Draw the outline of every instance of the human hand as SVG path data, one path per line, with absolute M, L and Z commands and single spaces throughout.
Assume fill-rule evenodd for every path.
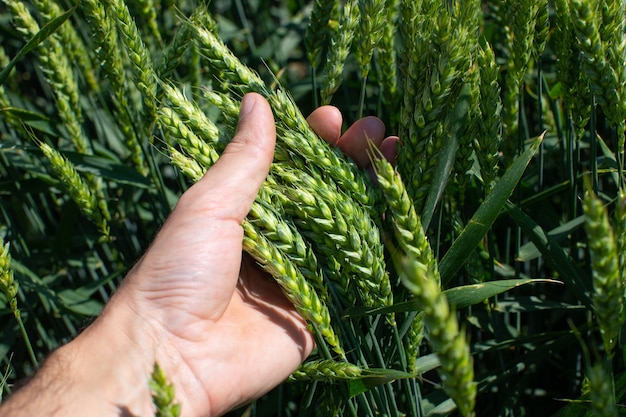
M 99 318 L 76 339 L 53 354 L 29 386 L 15 395 L 8 403 L 26 415 L 35 415 L 33 407 L 39 401 L 48 410 L 52 404 L 58 405 L 60 414 L 83 414 L 88 409 L 94 415 L 151 415 L 153 411 L 147 384 L 153 363 L 158 363 L 174 386 L 184 416 L 220 415 L 238 405 L 259 397 L 286 378 L 310 353 L 314 344 L 304 322 L 271 279 L 261 272 L 248 257 L 242 257 L 242 223 L 267 173 L 272 159 L 275 136 L 274 122 L 267 101 L 252 93 L 244 98 L 237 133 L 219 160 L 202 179 L 184 194 L 145 255 L 130 272 Z M 365 169 L 369 164 L 366 136 L 380 147 L 386 158 L 393 158 L 395 138 L 383 138 L 384 126 L 377 118 L 366 118 L 356 123 L 341 137 L 341 116 L 336 108 L 325 106 L 312 113 L 308 120 L 314 130 L 327 141 L 338 146 Z
M 397 136 L 385 136 L 385 126 L 381 120 L 373 116 L 367 116 L 357 121 L 349 127 L 345 133 L 341 136 L 342 116 L 339 110 L 333 106 L 326 105 L 314 110 L 307 119 L 310 126 L 320 137 L 333 146 L 338 146 L 345 154 L 353 159 L 359 168 L 367 170 L 373 175 L 371 160 L 368 143 L 368 139 L 374 143 L 389 162 L 393 163 L 396 155 L 396 146 L 399 140 Z

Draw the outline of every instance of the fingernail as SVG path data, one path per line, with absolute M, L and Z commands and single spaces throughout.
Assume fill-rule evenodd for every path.
M 254 107 L 256 100 L 256 98 L 254 94 L 246 94 L 243 98 L 240 107 L 239 118 L 240 120 L 244 117 L 251 112 Z

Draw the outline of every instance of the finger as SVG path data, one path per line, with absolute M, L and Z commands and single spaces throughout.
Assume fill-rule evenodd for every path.
M 202 179 L 187 191 L 184 196 L 189 200 L 198 199 L 197 203 L 211 214 L 215 219 L 232 219 L 240 223 L 246 216 L 260 188 L 268 173 L 273 157 L 276 135 L 274 120 L 269 104 L 263 97 L 255 93 L 251 93 L 244 96 L 240 108 L 239 123 L 234 137 L 216 163 L 205 175 Z
M 385 127 L 383 122 L 379 119 L 373 116 L 369 116 L 361 119 L 354 123 L 340 138 L 337 144 L 344 153 L 352 158 L 360 168 L 366 168 L 370 162 L 368 139 L 378 146 L 382 143 L 384 137 Z
M 379 149 L 385 159 L 392 164 L 394 164 L 397 152 L 397 148 L 399 141 L 399 136 L 389 136 L 383 140 L 379 147 Z
M 336 107 L 327 105 L 328 106 L 321 106 L 312 112 L 307 119 L 307 121 L 314 132 L 327 142 L 333 146 L 335 146 L 341 135 L 342 120 L 342 116 L 340 112 Z

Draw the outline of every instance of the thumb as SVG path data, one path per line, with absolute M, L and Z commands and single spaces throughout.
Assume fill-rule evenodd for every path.
M 263 182 L 267 176 L 273 157 L 276 134 L 273 116 L 269 104 L 260 94 L 250 93 L 244 96 L 241 103 L 238 126 L 235 135 L 214 166 L 209 169 L 203 178 L 186 192 L 192 192 L 201 200 L 207 199 L 205 207 L 215 219 L 234 220 L 239 224 L 245 218 Z M 198 201 L 201 207 L 203 202 Z

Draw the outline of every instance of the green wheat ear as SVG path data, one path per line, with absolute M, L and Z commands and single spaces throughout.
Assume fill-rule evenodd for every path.
M 588 366 L 587 373 L 589 394 L 593 411 L 593 415 L 597 417 L 618 417 L 618 411 L 615 400 L 615 397 L 611 374 L 605 367 L 602 360 L 592 366 Z
M 102 236 L 105 239 L 109 237 L 109 229 L 108 220 L 110 220 L 110 216 L 108 212 L 100 202 L 97 195 L 90 186 L 88 182 L 79 175 L 72 163 L 57 150 L 45 143 L 41 142 L 39 146 L 43 154 L 48 160 L 53 171 L 74 202 L 78 205 L 79 209 L 96 225 Z
M 589 239 L 588 247 L 590 252 L 594 293 L 592 297 L 596 316 L 603 342 L 607 355 L 611 356 L 619 335 L 622 323 L 621 319 L 623 307 L 623 291 L 619 268 L 619 259 L 617 251 L 617 242 L 613 229 L 610 224 L 607 211 L 600 200 L 591 192 L 587 192 L 583 201 L 583 205 L 585 216 L 585 226 Z
M 152 399 L 156 409 L 155 417 L 176 417 L 180 416 L 181 410 L 181 405 L 175 402 L 175 390 L 173 384 L 168 383 L 164 371 L 159 365 L 155 363 L 151 377 L 149 382 L 149 386 L 152 394 Z
M 424 323 L 429 333 L 429 342 L 441 361 L 440 373 L 445 391 L 455 402 L 462 416 L 473 416 L 476 394 L 473 365 L 468 343 L 465 337 L 465 332 L 460 329 L 457 319 L 445 296 L 440 290 L 439 273 L 434 255 L 400 176 L 386 160 L 380 157 L 373 160 L 377 177 L 389 206 L 394 233 L 399 245 L 399 250 L 392 250 L 392 256 L 402 282 L 413 294 L 423 316 Z M 418 327 L 421 323 L 413 321 Z
M 38 367 L 38 362 L 36 357 L 25 327 L 21 317 L 21 313 L 17 305 L 17 298 L 19 290 L 18 282 L 15 281 L 13 271 L 11 267 L 11 257 L 9 249 L 10 247 L 9 242 L 5 243 L 1 237 L 0 239 L 0 291 L 6 296 L 9 308 L 13 315 L 17 321 L 29 355 L 32 363 L 35 367 Z

